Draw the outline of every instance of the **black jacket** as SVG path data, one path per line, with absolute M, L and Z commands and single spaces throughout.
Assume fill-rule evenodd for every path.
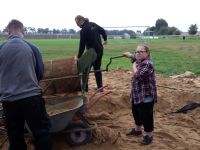
M 86 46 L 86 49 L 93 48 L 94 48 L 98 56 L 103 54 L 103 46 L 101 40 L 101 34 L 105 42 L 106 40 L 107 42 L 107 35 L 104 29 L 95 23 L 86 21 L 83 25 L 82 28 L 82 30 L 80 32 L 80 40 L 79 49 L 78 58 L 80 58 L 84 51 Z

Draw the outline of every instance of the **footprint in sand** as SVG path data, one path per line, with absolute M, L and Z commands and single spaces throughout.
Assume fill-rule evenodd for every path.
M 154 136 L 155 135 L 161 138 L 169 139 L 175 141 L 177 141 L 177 139 L 173 136 L 167 133 L 163 132 L 154 132 Z

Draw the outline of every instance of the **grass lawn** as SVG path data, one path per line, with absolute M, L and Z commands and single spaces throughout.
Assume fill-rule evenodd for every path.
M 166 75 L 171 75 L 183 73 L 186 71 L 190 71 L 200 76 L 200 39 L 197 38 L 191 39 L 186 38 L 184 42 L 181 37 L 179 38 L 167 38 L 150 40 L 150 39 L 146 40 L 138 39 L 108 39 L 108 45 L 104 45 L 104 54 L 103 58 L 102 67 L 104 69 L 109 61 L 110 57 L 120 55 L 124 52 L 128 51 L 133 52 L 138 44 L 145 43 L 150 47 L 151 53 L 155 68 L 157 73 L 160 73 Z M 79 43 L 79 39 L 41 39 L 37 40 L 27 40 L 33 43 L 39 47 L 43 56 L 44 60 L 56 59 L 68 56 L 76 56 L 78 52 Z M 124 68 L 131 69 L 131 64 L 128 58 L 120 58 L 119 59 L 115 59 L 109 67 L 109 69 L 116 68 Z M 0 40 L 0 43 L 2 43 L 2 40 Z

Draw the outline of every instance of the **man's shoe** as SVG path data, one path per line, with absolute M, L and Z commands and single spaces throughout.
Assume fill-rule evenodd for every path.
M 138 136 L 142 135 L 142 131 L 136 131 L 135 128 L 133 129 L 128 133 L 125 135 L 130 136 Z
M 147 135 L 145 136 L 144 136 L 142 141 L 141 142 L 142 145 L 147 145 L 153 142 L 153 136 L 149 136 Z
M 97 88 L 94 90 L 100 92 L 104 92 L 104 91 L 102 87 L 101 88 Z

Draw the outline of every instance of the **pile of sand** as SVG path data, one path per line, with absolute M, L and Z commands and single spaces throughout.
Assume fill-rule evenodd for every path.
M 143 137 L 127 137 L 126 134 L 134 125 L 129 97 L 131 85 L 131 74 L 129 70 L 119 69 L 103 73 L 104 84 L 108 84 L 109 89 L 112 93 L 104 97 L 89 110 L 87 112 L 87 117 L 89 121 L 93 121 L 97 123 L 98 127 L 93 133 L 93 138 L 90 143 L 79 147 L 71 147 L 66 143 L 64 138 L 60 135 L 54 139 L 54 150 L 94 150 L 129 150 L 133 149 L 142 150 L 150 149 L 157 150 L 172 150 L 176 149 L 183 150 L 198 150 L 200 147 L 200 108 L 189 111 L 185 114 L 166 114 L 179 109 L 191 102 L 195 102 L 200 103 L 200 79 L 194 76 L 185 78 L 181 76 L 176 78 L 169 77 L 165 77 L 161 75 L 157 75 L 158 93 L 158 102 L 155 106 L 155 121 L 154 139 L 153 143 L 147 146 L 142 146 L 138 143 Z M 89 80 L 89 89 L 88 98 L 93 93 L 96 86 L 95 80 L 92 73 Z

